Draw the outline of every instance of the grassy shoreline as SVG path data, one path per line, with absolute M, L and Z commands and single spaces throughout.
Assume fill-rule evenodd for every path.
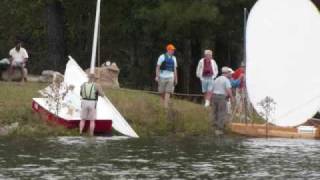
M 205 109 L 203 106 L 182 100 L 173 99 L 169 110 L 162 108 L 158 96 L 137 91 L 124 91 L 117 89 L 105 89 L 106 94 L 109 98 L 131 125 L 134 130 L 138 133 L 140 137 L 157 136 L 165 136 L 172 135 L 185 136 L 208 135 L 212 134 L 211 114 L 209 109 Z M 16 83 L 0 82 L 0 127 L 2 127 L 18 122 L 20 126 L 8 135 L 23 136 L 69 136 L 78 135 L 77 129 L 71 130 L 52 124 L 46 123 L 38 118 L 32 111 L 31 107 L 32 97 L 39 97 L 37 91 L 42 88 L 47 86 L 47 84 L 35 83 L 27 83 L 23 85 Z

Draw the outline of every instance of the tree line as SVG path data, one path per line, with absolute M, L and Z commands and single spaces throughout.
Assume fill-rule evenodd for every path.
M 178 61 L 179 81 L 177 91 L 187 93 L 197 93 L 200 89 L 200 82 L 196 79 L 195 72 L 197 64 L 202 55 L 204 49 L 213 49 L 215 59 L 220 67 L 226 65 L 236 68 L 243 59 L 243 42 L 244 36 L 243 27 L 243 8 L 251 9 L 256 0 L 238 0 L 234 1 L 212 0 L 113 0 L 102 0 L 100 26 L 100 51 L 101 63 L 109 60 L 117 63 L 121 70 L 119 79 L 122 86 L 143 89 L 155 89 L 156 85 L 154 81 L 155 73 L 155 67 L 158 56 L 165 51 L 166 43 L 173 43 L 177 48 L 176 56 Z M 96 0 L 1 0 L 0 5 L 0 42 L 1 46 L 0 51 L 1 57 L 7 57 L 9 49 L 14 46 L 16 39 L 22 39 L 31 56 L 28 68 L 31 73 L 37 74 L 46 69 L 50 69 L 63 72 L 69 54 L 73 56 L 84 69 L 88 68 L 90 63 L 93 30 L 96 4 Z

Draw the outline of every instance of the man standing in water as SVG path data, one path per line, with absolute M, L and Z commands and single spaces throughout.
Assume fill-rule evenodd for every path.
M 96 78 L 95 74 L 89 74 L 88 78 L 89 78 L 88 82 L 83 83 L 81 86 L 80 94 L 82 98 L 81 103 L 81 120 L 79 126 L 80 130 L 80 134 L 82 134 L 85 125 L 85 121 L 88 120 L 90 121 L 90 135 L 93 136 L 94 134 L 95 123 L 96 117 L 96 110 L 98 98 L 98 96 L 99 96 L 105 97 L 104 92 L 103 93 L 101 86 L 96 83 L 95 82 L 97 78 Z
M 19 68 L 21 70 L 22 78 L 21 82 L 24 83 L 25 79 L 26 79 L 27 73 L 25 69 L 25 66 L 27 61 L 29 57 L 27 52 L 25 48 L 22 47 L 22 43 L 19 41 L 13 49 L 11 49 L 9 53 L 10 59 L 11 64 L 9 70 L 9 81 L 11 81 L 13 74 L 15 68 Z
M 204 92 L 205 107 L 209 107 L 211 98 L 212 96 L 212 91 L 214 84 L 214 79 L 218 74 L 218 69 L 217 65 L 215 61 L 212 57 L 213 57 L 213 54 L 211 50 L 206 50 L 205 49 L 204 54 L 205 57 L 200 60 L 198 64 L 196 73 L 197 77 L 201 80 L 202 90 L 203 94 Z
M 170 100 L 170 96 L 174 91 L 175 84 L 176 86 L 178 82 L 177 71 L 177 63 L 176 58 L 174 55 L 175 49 L 174 45 L 170 44 L 166 47 L 167 52 L 166 53 L 161 55 L 158 59 L 156 70 L 156 77 L 155 79 L 158 83 L 158 90 L 161 95 L 161 99 L 163 104 L 165 108 L 168 108 L 169 100 Z
M 227 114 L 227 102 L 229 98 L 233 103 L 234 99 L 232 93 L 231 84 L 230 79 L 232 75 L 232 72 L 230 68 L 226 67 L 222 67 L 222 75 L 217 78 L 214 83 L 215 83 L 214 87 L 213 88 L 213 111 L 214 117 L 213 121 L 215 125 L 216 129 L 216 134 L 219 135 L 223 134 L 223 131 L 225 127 L 225 123 Z

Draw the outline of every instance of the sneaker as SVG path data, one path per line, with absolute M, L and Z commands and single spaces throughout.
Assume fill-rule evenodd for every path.
M 206 100 L 204 106 L 205 107 L 209 107 L 210 105 L 210 101 Z

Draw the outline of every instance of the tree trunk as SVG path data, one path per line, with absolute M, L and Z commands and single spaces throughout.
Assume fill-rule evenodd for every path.
M 201 93 L 201 84 L 200 80 L 196 77 L 196 72 L 197 66 L 199 61 L 202 56 L 203 53 L 201 51 L 202 47 L 201 45 L 201 41 L 198 39 L 193 39 L 191 45 L 192 54 L 190 68 L 190 84 L 189 89 L 190 87 L 190 93 L 197 93 L 200 91 Z
M 52 66 L 53 70 L 59 71 L 60 70 L 61 71 L 65 64 L 66 60 L 65 54 L 65 50 L 66 44 L 65 46 L 64 27 L 64 10 L 61 1 L 57 0 L 49 0 L 46 4 L 46 16 L 47 28 L 48 52 L 47 57 L 48 55 L 48 62 L 53 65 Z
M 183 42 L 183 56 L 182 54 L 183 59 L 182 59 L 180 67 L 182 67 L 182 73 L 178 73 L 181 74 L 182 74 L 182 78 L 181 75 L 179 76 L 180 81 L 181 81 L 179 86 L 183 93 L 189 93 L 190 91 L 190 83 L 191 71 L 190 71 L 192 60 L 192 52 L 191 43 L 191 39 L 185 39 Z

